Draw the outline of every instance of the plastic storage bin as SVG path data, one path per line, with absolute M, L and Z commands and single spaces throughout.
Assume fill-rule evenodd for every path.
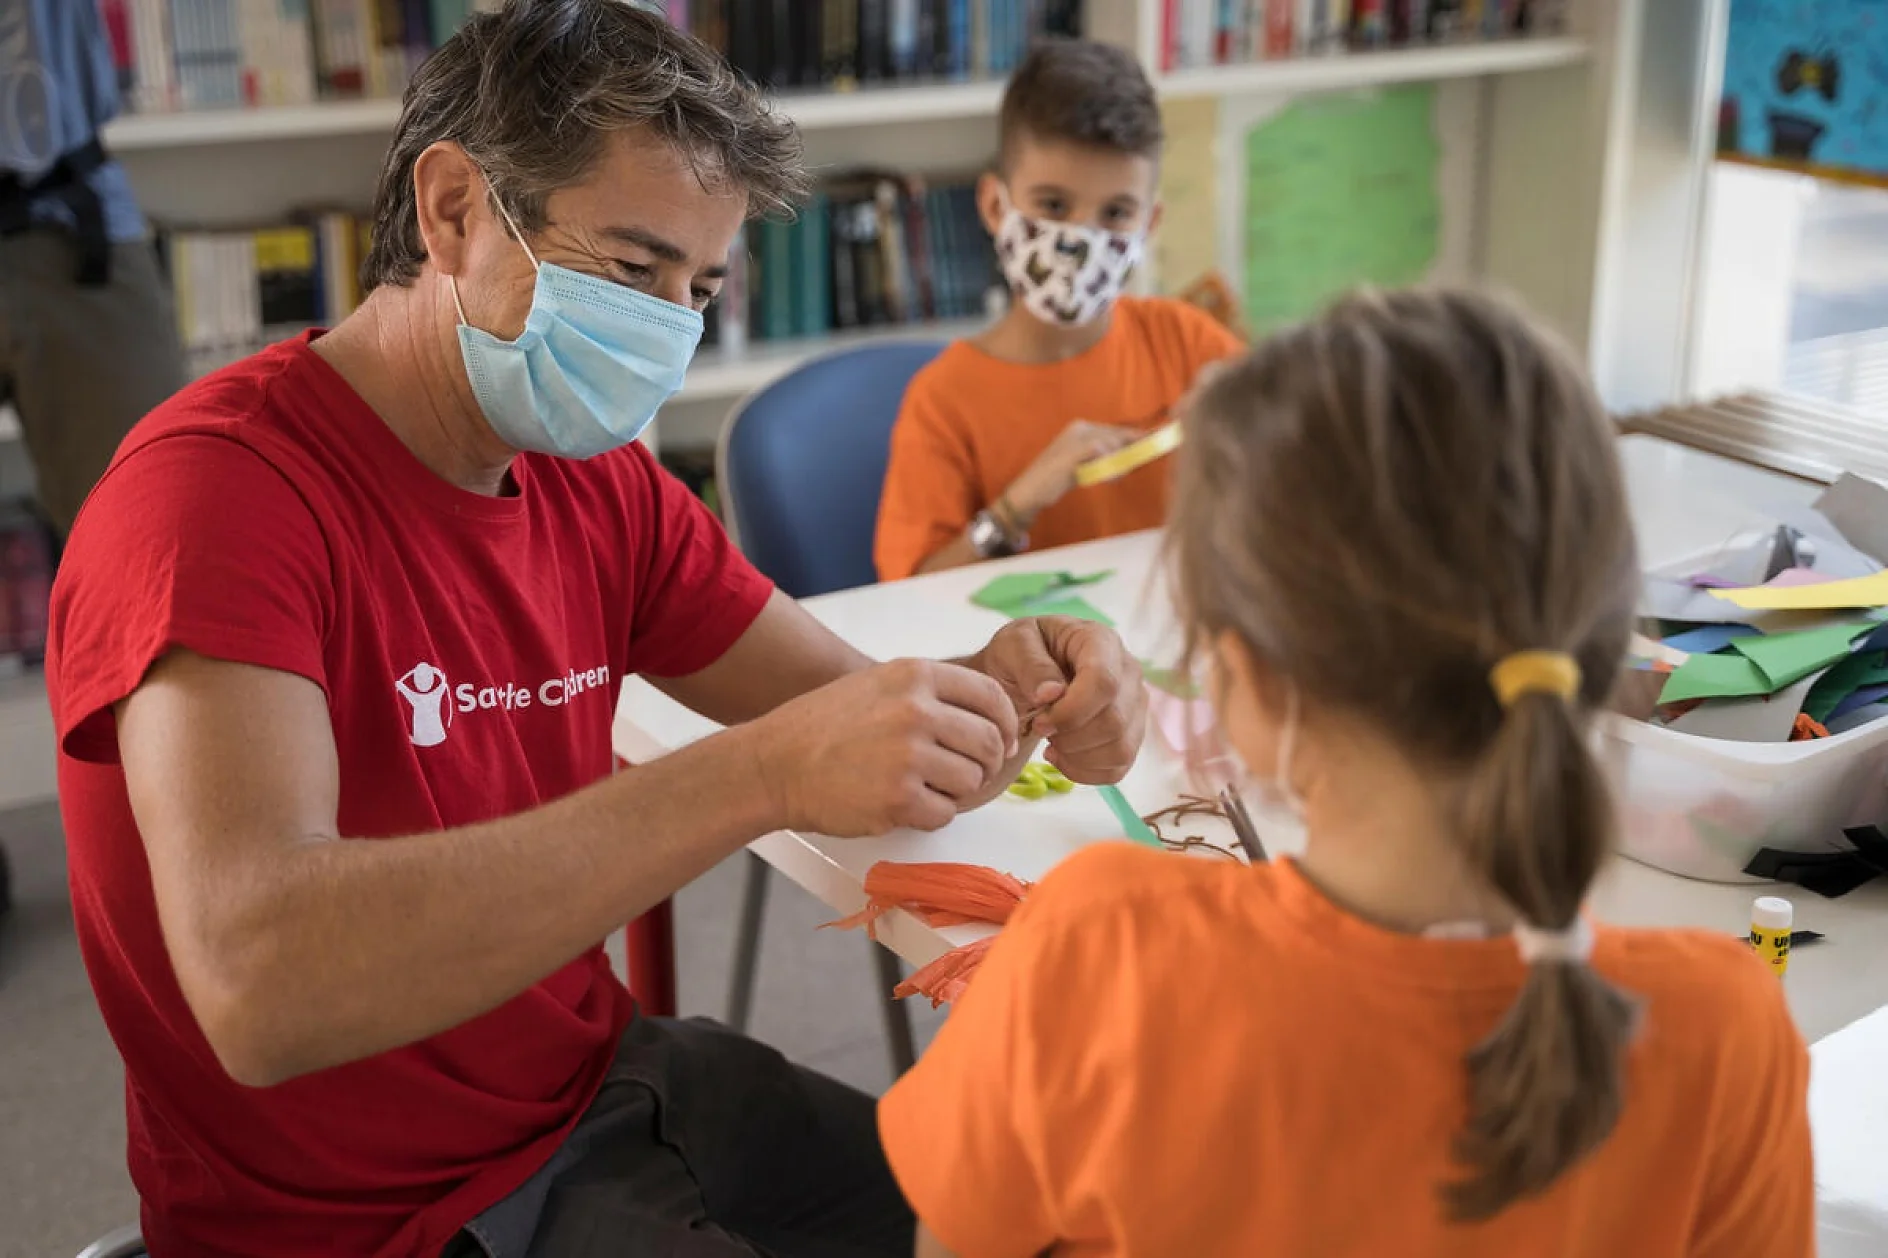
M 1843 850 L 1842 830 L 1850 826 L 1888 823 L 1888 718 L 1828 739 L 1778 744 L 1746 743 L 1689 735 L 1610 713 L 1600 722 L 1598 754 L 1612 776 L 1621 815 L 1621 847 L 1628 856 L 1669 872 L 1709 881 L 1759 883 L 1741 871 L 1760 847 L 1797 851 Z M 1700 570 L 1713 556 L 1708 553 L 1657 569 L 1664 575 L 1683 576 Z
M 1888 822 L 1888 719 L 1828 739 L 1784 744 L 1741 743 L 1689 735 L 1610 714 L 1601 722 L 1599 754 L 1613 778 L 1621 814 L 1621 849 L 1630 857 L 1676 874 L 1719 882 L 1757 882 L 1741 872 L 1759 847 L 1803 851 L 1840 850 L 1844 827 Z

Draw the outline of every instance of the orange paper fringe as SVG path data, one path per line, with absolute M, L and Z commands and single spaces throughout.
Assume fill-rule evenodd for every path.
M 894 996 L 899 998 L 920 995 L 928 997 L 933 1008 L 953 1002 L 962 995 L 996 937 L 992 936 L 952 950 L 913 974 L 894 988 Z
M 825 925 L 845 929 L 863 926 L 875 941 L 877 920 L 893 908 L 904 909 L 932 927 L 980 923 L 1000 925 L 1007 921 L 1033 885 L 1008 874 L 981 866 L 950 862 L 906 863 L 879 861 L 869 869 L 863 885 L 869 901 L 862 911 Z M 894 990 L 897 997 L 919 994 L 929 997 L 934 1007 L 955 1000 L 964 991 L 992 940 L 986 939 L 951 951 L 912 975 Z
M 1795 719 L 1789 741 L 1806 741 L 1831 737 L 1829 730 L 1806 713 L 1799 713 Z

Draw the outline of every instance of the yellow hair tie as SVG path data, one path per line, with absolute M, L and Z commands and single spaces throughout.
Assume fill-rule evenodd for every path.
M 1497 663 L 1489 674 L 1490 684 L 1502 708 L 1509 708 L 1521 697 L 1532 694 L 1549 694 L 1570 702 L 1578 696 L 1582 681 L 1582 672 L 1576 660 L 1568 653 L 1554 651 L 1528 650 L 1514 653 Z

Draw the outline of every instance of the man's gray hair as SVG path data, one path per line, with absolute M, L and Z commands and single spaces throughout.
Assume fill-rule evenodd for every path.
M 609 133 L 641 126 L 683 155 L 705 188 L 745 192 L 753 216 L 789 213 L 808 191 L 799 132 L 711 48 L 625 0 L 510 0 L 501 11 L 474 16 L 420 67 L 411 83 L 380 177 L 373 217 L 373 239 L 362 272 L 363 288 L 409 284 L 427 257 L 418 227 L 413 177 L 417 157 L 436 141 L 456 141 L 484 171 L 503 205 L 525 232 L 543 227 L 549 193 L 583 179 L 600 155 Z

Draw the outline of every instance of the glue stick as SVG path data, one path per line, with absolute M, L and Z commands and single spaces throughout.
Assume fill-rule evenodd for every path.
M 1793 915 L 1793 907 L 1790 901 L 1777 897 L 1765 896 L 1756 898 L 1753 904 L 1749 943 L 1757 955 L 1767 962 L 1780 979 L 1785 973 L 1789 963 Z

